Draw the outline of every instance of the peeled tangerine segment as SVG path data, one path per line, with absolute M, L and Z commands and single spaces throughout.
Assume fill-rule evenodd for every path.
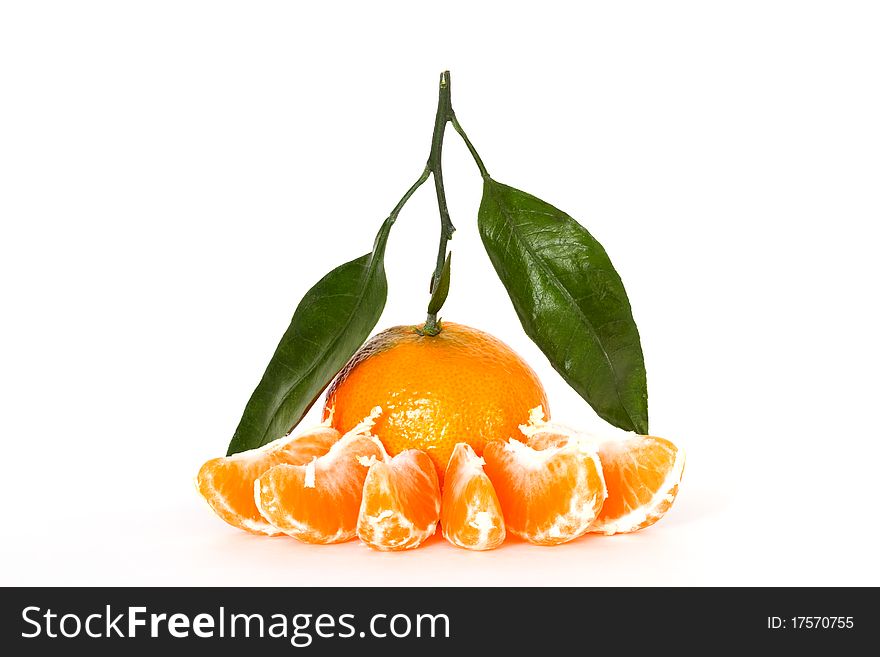
M 416 548 L 435 533 L 440 513 L 440 487 L 435 467 L 430 457 L 420 450 L 408 449 L 387 461 L 376 461 L 371 465 L 364 484 L 363 493 L 357 524 L 357 535 L 364 543 L 378 550 L 400 550 Z
M 314 458 L 305 465 L 280 464 L 268 469 L 252 485 L 252 497 L 264 519 L 281 532 L 308 543 L 338 543 L 353 539 L 356 534 L 357 520 L 364 482 L 370 462 L 387 458 L 383 445 L 369 431 L 378 412 L 377 408 L 373 414 L 337 441 L 325 455 Z
M 677 495 L 685 464 L 685 453 L 670 441 L 662 438 L 632 434 L 625 439 L 604 441 L 598 448 L 608 492 L 608 496 L 596 521 L 589 531 L 608 535 L 636 531 L 654 524 L 668 511 Z
M 588 437 L 563 426 L 543 422 L 541 409 L 533 409 L 530 423 L 520 427 L 524 441 L 511 438 L 504 442 L 498 441 L 487 444 L 484 450 L 485 470 L 494 486 L 502 508 L 507 529 L 514 534 L 532 543 L 543 545 L 555 545 L 570 541 L 586 533 L 597 516 L 606 497 L 606 490 L 599 458 Z
M 254 499 L 254 481 L 268 469 L 279 464 L 304 464 L 326 453 L 341 435 L 337 430 L 326 426 L 320 426 L 293 436 L 286 436 L 259 448 L 242 452 L 229 456 L 209 460 L 200 468 L 196 481 L 198 490 L 218 516 L 231 525 L 252 533 L 270 535 L 276 535 L 282 533 L 261 516 Z
M 457 443 L 446 468 L 442 496 L 440 521 L 444 539 L 459 547 L 475 550 L 489 550 L 497 547 L 504 542 L 506 535 L 505 525 L 500 503 L 492 483 L 483 470 L 484 460 L 476 454 L 468 443 Z

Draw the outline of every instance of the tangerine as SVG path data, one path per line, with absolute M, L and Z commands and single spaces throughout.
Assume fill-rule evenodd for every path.
M 565 427 L 544 422 L 540 409 L 534 409 L 529 424 L 521 427 L 521 440 L 510 438 L 505 442 L 497 441 L 489 443 L 484 451 L 485 469 L 498 495 L 507 529 L 529 542 L 541 545 L 555 545 L 572 540 L 586 533 L 599 513 L 607 494 L 599 458 L 587 437 Z
M 343 542 L 354 539 L 364 483 L 370 464 L 377 459 L 384 460 L 387 456 L 380 442 L 369 431 L 378 409 L 339 439 L 323 456 L 315 457 L 305 465 L 280 464 L 269 468 L 253 484 L 252 493 L 257 507 L 265 520 L 282 532 L 305 542 L 322 544 Z
M 386 461 L 374 460 L 363 484 L 363 495 L 357 522 L 357 535 L 364 543 L 376 549 L 385 551 L 416 548 L 435 533 L 440 513 L 440 487 L 435 467 L 430 458 L 421 450 L 409 449 Z
M 499 501 L 491 481 L 483 470 L 484 461 L 467 443 L 458 443 L 455 447 L 446 469 L 441 506 L 441 527 L 444 538 L 452 544 L 466 549 L 485 550 L 496 548 L 504 542 L 506 535 L 505 525 Z
M 527 421 L 529 410 L 537 406 L 548 409 L 546 394 L 536 374 L 521 357 L 500 340 L 478 329 L 446 321 L 437 335 L 424 335 L 415 326 L 396 326 L 380 332 L 358 351 L 329 386 L 323 414 L 339 432 L 348 431 L 376 405 L 383 410 L 373 429 L 392 456 L 412 447 L 427 452 L 442 477 L 456 442 L 467 442 L 479 456 L 488 441 L 515 435 L 518 425 Z
M 293 436 L 286 436 L 258 448 L 210 460 L 203 464 L 198 473 L 196 483 L 198 490 L 218 516 L 231 525 L 254 534 L 276 535 L 282 533 L 263 518 L 256 506 L 254 498 L 254 481 L 269 468 L 282 463 L 294 465 L 306 464 L 315 457 L 325 454 L 340 437 L 340 432 L 328 426 L 320 426 Z
M 608 495 L 596 521 L 590 529 L 591 532 L 610 534 L 634 532 L 654 524 L 669 510 L 678 492 L 685 464 L 685 453 L 670 441 L 662 438 L 633 434 L 622 440 L 608 440 L 601 443 L 598 448 Z

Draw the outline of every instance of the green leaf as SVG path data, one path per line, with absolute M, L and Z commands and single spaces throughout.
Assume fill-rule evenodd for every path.
M 342 265 L 331 271 L 308 291 L 300 302 L 258 385 L 250 397 L 228 449 L 228 455 L 262 446 L 289 433 L 299 422 L 325 388 L 367 338 L 379 319 L 386 301 L 387 283 L 384 268 L 384 252 L 393 217 L 385 221 L 377 235 L 372 252 Z
M 448 253 L 437 284 L 433 289 L 431 298 L 429 302 L 428 313 L 434 315 L 438 313 L 447 299 L 450 286 L 451 253 Z
M 646 373 L 639 335 L 622 281 L 603 248 L 584 227 L 567 214 L 537 198 L 514 188 L 486 179 L 479 214 L 479 228 L 482 240 L 497 273 L 509 295 L 525 331 L 543 352 L 557 371 L 605 420 L 623 429 L 647 435 L 648 421 Z

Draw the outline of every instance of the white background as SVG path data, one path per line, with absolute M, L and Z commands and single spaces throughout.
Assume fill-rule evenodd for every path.
M 870 2 L 566 3 L 543 3 L 5 2 L 0 10 L 0 398 L 2 402 L 0 585 L 19 584 L 478 584 L 879 585 L 877 513 L 878 414 L 877 255 L 880 214 L 880 14 Z M 510 542 L 492 553 L 468 553 L 437 540 L 409 554 L 379 554 L 355 542 L 329 548 L 248 536 L 215 519 L 191 483 L 202 460 L 224 453 L 239 415 L 302 294 L 329 269 L 368 250 L 380 222 L 419 173 L 428 153 L 439 71 L 452 69 L 454 107 L 494 177 L 542 197 L 580 219 L 606 247 L 627 285 L 646 354 L 652 431 L 686 447 L 689 463 L 678 502 L 661 524 L 632 536 L 587 538 L 553 549 Z M 449 131 L 444 168 L 455 233 L 453 287 L 443 316 L 488 330 L 515 347 L 543 377 L 556 419 L 587 429 L 602 428 L 595 415 L 560 379 L 522 332 L 475 231 L 481 181 L 460 140 Z M 388 246 L 389 299 L 379 327 L 422 320 L 438 230 L 435 200 L 427 184 L 403 211 Z

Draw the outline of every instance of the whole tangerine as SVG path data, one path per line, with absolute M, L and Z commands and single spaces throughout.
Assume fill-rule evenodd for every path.
M 352 428 L 376 406 L 383 409 L 372 430 L 392 456 L 413 448 L 427 452 L 442 477 L 456 443 L 465 442 L 480 456 L 487 441 L 506 439 L 519 434 L 518 427 L 528 421 L 530 410 L 540 406 L 549 418 L 549 410 L 545 391 L 536 374 L 523 359 L 506 344 L 489 334 L 475 328 L 445 321 L 436 335 L 428 335 L 417 326 L 396 326 L 378 333 L 361 348 L 337 376 L 328 389 L 323 412 L 333 427 L 343 433 Z

